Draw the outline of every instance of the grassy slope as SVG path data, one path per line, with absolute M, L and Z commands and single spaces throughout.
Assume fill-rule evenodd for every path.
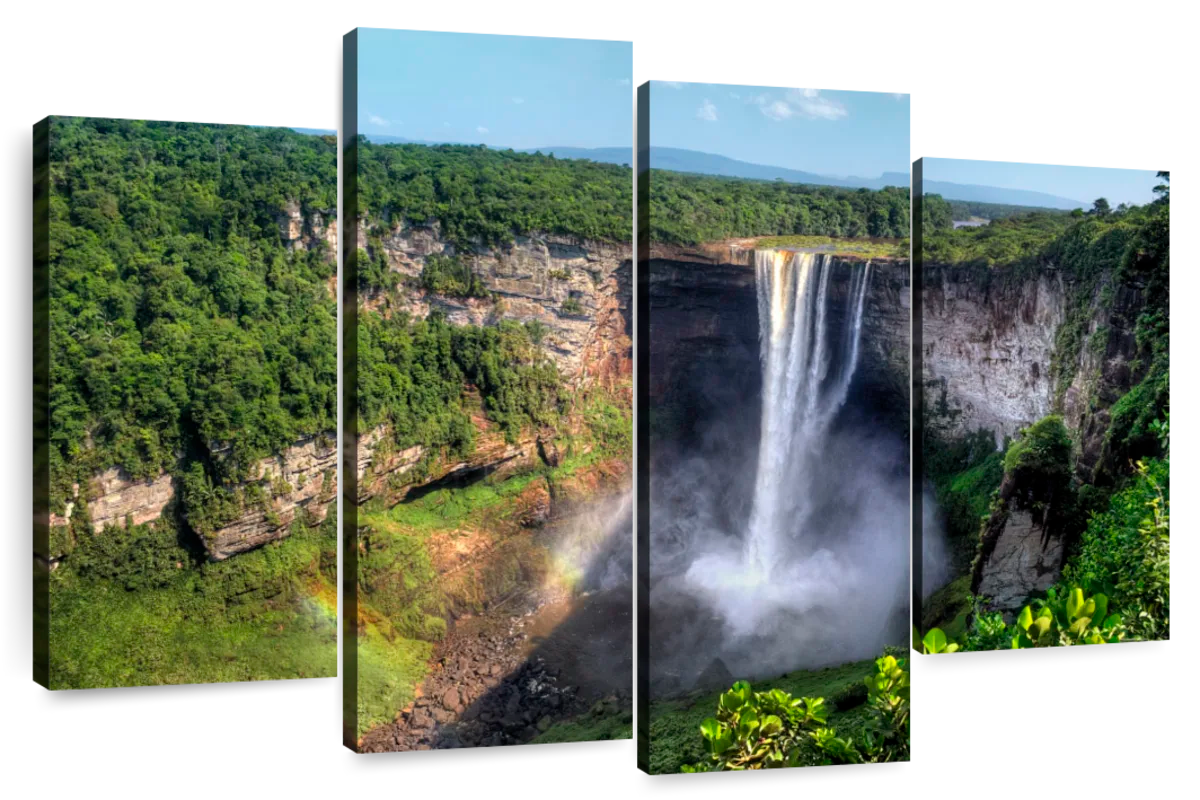
M 326 677 L 337 675 L 336 636 L 336 588 L 319 569 L 322 548 L 331 545 L 316 532 L 302 533 L 224 562 L 182 571 L 178 579 L 162 588 L 131 592 L 112 582 L 84 580 L 69 574 L 55 575 L 51 601 L 52 687 L 57 689 Z M 239 582 L 248 574 L 255 574 L 259 586 L 236 595 L 229 591 L 226 580 L 234 566 L 240 571 Z
M 596 716 L 589 712 L 557 724 L 553 726 L 533 740 L 531 744 L 561 743 L 589 741 L 601 741 L 631 739 L 633 735 L 631 712 L 627 711 Z
M 699 727 L 704 718 L 715 716 L 719 697 L 724 689 L 697 696 L 693 695 L 682 698 L 650 703 L 650 770 L 652 774 L 677 773 L 683 765 L 699 762 L 705 755 Z M 874 671 L 874 660 L 865 660 L 819 670 L 791 672 L 776 679 L 751 684 L 756 691 L 779 688 L 797 697 L 824 697 L 828 701 L 840 690 L 860 682 Z M 855 731 L 867 718 L 866 705 L 861 705 L 856 708 L 841 712 L 834 712 L 829 715 L 829 724 L 842 736 Z

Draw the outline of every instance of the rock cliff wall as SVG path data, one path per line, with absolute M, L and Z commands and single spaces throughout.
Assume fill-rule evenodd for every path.
M 324 520 L 337 495 L 337 462 L 336 433 L 329 432 L 318 436 L 302 439 L 279 455 L 261 460 L 253 473 L 255 477 L 246 484 L 257 483 L 269 499 L 263 504 L 248 507 L 236 521 L 217 530 L 205 539 L 205 547 L 213 560 L 223 560 L 233 555 L 285 537 L 298 516 L 306 525 L 315 526 Z
M 547 327 L 542 345 L 570 387 L 580 389 L 596 386 L 628 393 L 632 374 L 632 246 L 559 235 L 518 236 L 509 244 L 489 247 L 477 242 L 464 247 L 445 240 L 439 222 L 415 223 L 406 220 L 390 223 L 365 218 L 360 221 L 358 246 L 374 259 L 382 255 L 391 269 L 408 279 L 397 291 L 359 297 L 365 311 L 385 314 L 404 312 L 421 319 L 437 308 L 451 324 L 483 326 L 509 319 L 524 323 L 537 320 Z M 517 469 L 545 456 L 552 444 L 531 432 L 511 444 L 481 416 L 475 419 L 476 446 L 468 458 L 452 458 L 417 447 L 392 448 L 384 426 L 364 433 L 358 442 L 357 463 L 360 501 L 385 494 L 389 502 L 397 502 L 412 491 L 438 483 Z M 457 298 L 435 294 L 419 287 L 418 280 L 430 255 L 458 256 L 483 282 L 491 298 Z
M 601 377 L 608 379 L 631 374 L 632 316 L 629 311 L 632 287 L 632 246 L 551 234 L 515 237 L 512 243 L 493 247 L 477 243 L 462 247 L 443 239 L 439 221 L 418 224 L 403 220 L 394 226 L 367 218 L 360 221 L 358 246 L 374 258 L 380 248 L 391 269 L 411 279 L 420 277 L 428 257 L 437 254 L 456 256 L 465 262 L 497 299 L 457 298 L 432 294 L 412 284 L 386 298 L 389 307 L 423 319 L 433 308 L 441 309 L 453 325 L 492 325 L 500 320 L 539 321 L 549 329 L 543 344 L 563 375 L 574 384 Z M 369 244 L 368 230 L 381 231 L 376 248 Z M 367 308 L 378 309 L 383 298 L 365 298 Z M 573 312 L 562 307 L 570 298 L 579 308 Z
M 677 399 L 696 414 L 719 413 L 757 398 L 761 389 L 758 313 L 753 249 L 714 245 L 700 248 L 654 248 L 649 264 L 650 352 L 650 394 L 657 404 L 670 405 Z M 883 410 L 906 434 L 908 427 L 910 291 L 908 262 L 874 260 L 865 298 L 859 358 L 853 390 L 878 410 Z M 838 330 L 849 307 L 850 269 L 834 271 L 829 283 L 829 325 Z
M 1117 283 L 1106 275 L 1085 284 L 1048 267 L 1034 276 L 1018 277 L 976 268 L 934 266 L 925 268 L 923 295 L 923 375 L 927 421 L 933 417 L 935 427 L 950 434 L 969 433 L 981 428 L 992 432 L 999 448 L 1006 437 L 1052 413 L 1061 413 L 1078 447 L 1077 469 L 1088 477 L 1102 456 L 1110 406 L 1136 382 L 1137 343 L 1133 328 L 1145 304 L 1143 288 L 1135 282 Z
M 1134 328 L 1145 303 L 1143 287 L 1133 283 L 1115 284 L 1105 276 L 1085 287 L 1052 269 L 1026 280 L 1010 280 L 971 268 L 927 267 L 923 295 L 923 371 L 927 414 L 943 404 L 949 412 L 941 422 L 948 433 L 967 433 L 983 427 L 992 432 L 998 443 L 1048 414 L 1060 411 L 1080 445 L 1080 468 L 1092 468 L 1100 457 L 1110 405 L 1134 384 L 1137 349 Z M 660 398 L 689 382 L 688 372 L 725 375 L 732 391 L 756 395 L 759 380 L 757 315 L 752 248 L 723 244 L 688 248 L 655 246 L 650 263 L 651 397 Z M 884 404 L 899 404 L 906 416 L 909 380 L 908 351 L 911 299 L 907 262 L 875 261 L 866 298 L 857 385 Z M 1067 353 L 1057 353 L 1061 326 L 1077 325 L 1079 346 Z M 847 281 L 831 280 L 832 316 L 844 314 Z

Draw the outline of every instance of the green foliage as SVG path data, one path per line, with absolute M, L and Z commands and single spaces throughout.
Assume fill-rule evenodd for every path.
M 632 712 L 618 709 L 614 712 L 597 715 L 589 712 L 555 724 L 532 740 L 532 744 L 622 740 L 632 738 Z
M 793 234 L 850 237 L 905 238 L 909 232 L 909 195 L 907 187 L 889 187 L 878 191 L 711 176 L 652 170 L 648 179 L 653 223 L 650 233 L 651 241 L 667 243 L 692 244 L 735 237 L 773 236 Z
M 948 641 L 946 636 L 941 629 L 934 627 L 922 638 L 923 653 L 928 654 L 953 653 L 959 649 L 958 645 Z
M 374 257 L 367 250 L 360 248 L 356 251 L 356 265 L 359 290 L 369 294 L 377 292 L 390 291 L 400 285 L 401 277 L 399 273 L 392 270 L 381 242 L 368 234 L 368 243 L 373 245 Z
M 851 239 L 812 235 L 787 235 L 785 236 L 771 236 L 760 238 L 755 245 L 759 248 L 792 248 L 809 249 L 842 256 L 857 256 L 864 259 L 886 258 L 907 260 L 909 256 L 909 239 Z
M 336 514 L 332 512 L 318 529 L 295 527 L 290 537 L 217 564 L 191 560 L 169 561 L 178 555 L 164 521 L 122 529 L 111 527 L 77 549 L 51 576 L 50 606 L 51 684 L 53 688 L 83 688 L 331 676 L 336 674 L 336 573 L 322 572 L 323 563 L 336 563 Z M 103 541 L 115 536 L 116 544 Z
M 475 430 L 469 415 L 479 402 L 468 393 L 468 384 L 477 388 L 486 416 L 501 427 L 509 438 L 515 438 L 523 427 L 553 424 L 559 412 L 561 379 L 554 364 L 531 339 L 530 328 L 509 320 L 491 327 L 462 327 L 450 325 L 438 314 L 416 322 L 403 315 L 388 317 L 367 313 L 359 323 L 359 410 L 366 427 L 389 422 L 396 446 L 407 447 L 418 444 L 430 447 L 444 447 L 451 453 L 466 454 L 473 450 Z
M 1041 252 L 1058 238 L 1072 223 L 1071 218 L 1046 212 L 1032 212 L 1027 214 L 994 220 L 988 225 L 955 229 L 933 227 L 927 228 L 923 240 L 924 261 L 928 265 L 951 264 L 993 267 L 1038 264 Z
M 974 613 L 973 622 L 961 649 L 968 651 L 979 651 L 1007 649 L 1011 646 L 1012 635 L 1003 615 L 999 612 L 989 612 L 984 610 L 981 603 L 977 598 L 974 607 Z
M 1061 593 L 1057 587 L 1052 587 L 1044 600 L 1038 601 L 1036 614 L 1030 606 L 1025 606 L 1019 614 L 1011 631 L 1011 645 L 1013 649 L 1059 645 L 1115 643 L 1125 637 L 1120 614 L 1108 614 L 1108 598 L 1102 593 L 1087 598 L 1078 586 Z
M 923 237 L 927 237 L 937 231 L 943 231 L 952 230 L 955 218 L 952 204 L 946 201 L 941 195 L 927 193 L 922 196 L 922 229 Z M 958 217 L 958 219 L 968 219 L 970 215 Z
M 462 297 L 485 298 L 491 296 L 481 278 L 471 270 L 470 266 L 462 261 L 459 257 L 440 254 L 433 254 L 427 257 L 420 280 L 422 288 L 436 294 L 452 297 Z
M 1169 453 L 1170 421 L 1169 422 L 1169 412 L 1164 414 L 1164 418 L 1155 420 L 1149 426 L 1151 431 L 1159 440 L 1163 453 Z
M 195 441 L 230 445 L 229 467 L 248 465 L 306 434 L 333 429 L 336 418 L 336 309 L 325 283 L 335 264 L 323 247 L 292 252 L 281 237 L 280 224 L 289 202 L 298 203 L 304 217 L 336 207 L 336 143 L 328 137 L 312 137 L 281 129 L 56 117 L 51 127 L 51 230 L 50 277 L 52 467 L 56 506 L 61 506 L 71 483 L 114 465 L 138 479 L 174 468 L 176 455 Z
M 632 235 L 632 175 L 628 166 L 505 151 L 462 145 L 374 144 L 361 137 L 358 142 L 359 211 L 379 220 L 439 221 L 444 238 L 463 247 L 475 242 L 491 245 L 511 242 L 515 234 L 554 233 L 618 242 L 629 242 Z
M 870 695 L 866 683 L 856 683 L 850 684 L 834 693 L 829 699 L 829 705 L 832 710 L 843 712 L 856 708 L 866 703 Z
M 583 306 L 577 298 L 573 296 L 569 296 L 561 302 L 560 309 L 562 314 L 570 316 L 581 316 L 584 312 Z
M 1072 442 L 1061 417 L 1057 415 L 1049 415 L 1023 430 L 1019 438 L 1009 446 L 1004 459 L 1004 471 L 1019 476 L 1028 475 L 1057 480 L 1070 479 Z
M 1078 549 L 1064 570 L 1064 580 L 1093 592 L 1103 592 L 1111 596 L 1113 607 L 1121 609 L 1131 638 L 1157 639 L 1169 637 L 1169 460 L 1150 459 L 1137 464 L 1135 475 L 1126 487 L 1112 495 L 1107 510 L 1093 515 L 1081 537 Z
M 806 697 L 798 698 L 779 688 L 755 693 L 748 682 L 740 681 L 719 697 L 716 717 L 706 719 L 698 726 L 709 758 L 695 765 L 684 765 L 681 771 L 738 770 L 796 766 L 814 764 L 859 763 L 907 760 L 909 750 L 909 681 L 905 660 L 886 655 L 875 661 L 875 672 L 863 680 L 869 698 L 870 722 L 854 737 L 838 737 L 836 731 L 827 725 L 829 710 L 823 698 Z
M 180 543 L 178 532 L 169 517 L 165 516 L 151 523 L 142 525 L 110 525 L 94 535 L 84 534 L 71 552 L 69 563 L 70 568 L 83 579 L 91 581 L 107 580 L 130 591 L 162 587 L 172 583 L 180 569 L 191 563 L 191 556 Z
M 976 537 L 979 531 L 981 520 L 988 515 L 992 498 L 1003 478 L 1005 452 L 997 450 L 993 435 L 987 430 L 979 430 L 972 434 L 943 438 L 927 435 L 924 448 L 925 461 L 924 466 L 925 475 L 933 485 L 938 505 L 946 518 L 947 532 L 951 538 Z
M 1092 514 L 1078 546 L 1063 571 L 1062 579 L 1041 598 L 1024 607 L 1012 624 L 1006 624 L 1001 613 L 984 611 L 980 599 L 976 598 L 973 625 L 960 644 L 961 650 L 984 650 L 1105 643 L 1169 638 L 1169 461 L 1153 459 L 1137 463 L 1134 475 L 1126 486 L 1111 496 L 1106 510 Z M 949 638 L 937 627 L 924 635 L 925 652 L 952 652 L 936 649 Z M 1165 439 L 1169 434 L 1169 419 L 1153 427 Z
M 234 490 L 214 485 L 201 462 L 195 461 L 181 477 L 181 497 L 189 526 L 200 536 L 208 538 L 221 528 L 235 521 L 244 511 L 244 490 Z
M 328 591 L 336 575 L 335 515 L 315 531 L 297 523 L 288 539 L 219 563 L 207 563 L 192 532 L 205 536 L 236 518 L 248 503 L 268 504 L 278 486 L 229 488 L 245 479 L 258 460 L 335 425 L 337 405 L 336 304 L 327 286 L 336 269 L 334 256 L 312 225 L 326 225 L 336 204 L 336 139 L 268 128 L 55 117 L 51 126 L 50 206 L 51 488 L 54 509 L 76 502 L 70 525 L 54 533 L 55 553 L 65 556 L 51 580 L 52 684 L 64 688 L 318 676 L 336 672 L 336 630 Z M 114 466 L 136 481 L 171 472 L 180 487 L 180 497 L 149 525 L 117 524 L 93 531 L 86 509 L 92 476 Z M 291 222 L 298 211 L 306 238 L 292 241 Z

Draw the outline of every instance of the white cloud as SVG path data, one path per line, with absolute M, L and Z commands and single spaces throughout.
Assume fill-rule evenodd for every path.
M 481 126 L 476 127 L 477 133 L 486 134 L 490 131 L 487 127 Z
M 772 100 L 769 95 L 763 94 L 753 97 L 751 101 L 759 106 L 762 113 L 770 119 L 781 121 L 797 116 L 812 119 L 836 120 L 847 116 L 848 112 L 842 103 L 821 95 L 818 89 L 795 89 L 787 92 L 783 100 Z
M 655 82 L 662 86 L 678 90 L 683 88 L 683 83 L 679 82 L 671 81 L 659 81 Z
M 386 127 L 390 126 L 390 121 L 369 112 L 367 112 L 369 122 L 374 125 L 381 127 Z
M 908 98 L 908 93 L 893 93 L 893 97 L 898 101 L 902 101 Z
M 623 78 L 618 80 L 619 85 L 624 86 L 631 86 L 631 79 L 627 78 Z
M 705 98 L 701 106 L 697 109 L 696 118 L 707 121 L 718 121 L 718 115 L 716 106 L 709 100 Z
M 518 97 L 516 96 L 512 98 L 512 103 L 519 105 L 524 103 L 525 101 L 523 97 Z
M 795 113 L 791 106 L 787 103 L 783 101 L 775 101 L 773 102 L 759 102 L 760 109 L 765 116 L 776 121 L 781 121 L 792 117 Z

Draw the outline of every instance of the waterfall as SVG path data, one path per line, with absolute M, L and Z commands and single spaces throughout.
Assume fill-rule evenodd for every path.
M 803 486 L 804 474 L 814 466 L 827 428 L 844 402 L 857 362 L 863 308 L 871 263 L 852 266 L 845 322 L 840 337 L 827 331 L 827 300 L 830 274 L 837 267 L 835 259 L 829 255 L 761 249 L 755 253 L 763 384 L 761 435 L 755 487 L 746 550 L 747 568 L 764 578 L 778 561 L 780 541 L 804 519 L 807 502 Z

